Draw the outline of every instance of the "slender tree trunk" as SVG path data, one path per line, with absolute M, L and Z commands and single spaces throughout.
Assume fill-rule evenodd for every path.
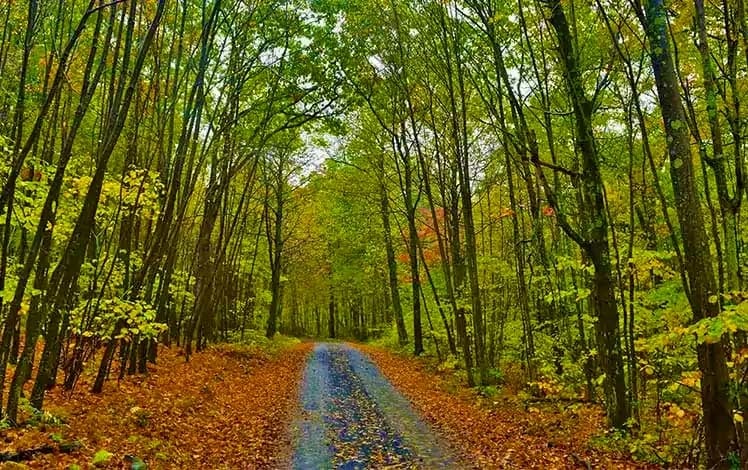
M 667 31 L 666 9 L 662 0 L 646 0 L 646 11 L 636 11 L 650 41 L 650 53 L 662 116 L 667 136 L 670 170 L 676 202 L 676 206 L 683 237 L 686 270 L 690 284 L 692 310 L 695 321 L 716 316 L 720 310 L 717 285 L 715 281 L 708 241 L 701 208 L 697 193 L 687 120 L 681 98 Z M 707 467 L 728 469 L 731 454 L 739 455 L 735 427 L 732 417 L 733 404 L 729 394 L 730 382 L 724 340 L 711 343 L 701 343 L 696 347 L 701 375 L 701 393 L 707 454 Z
M 601 364 L 605 373 L 604 385 L 606 401 L 606 412 L 609 424 L 620 429 L 625 426 L 630 414 L 620 340 L 619 316 L 614 291 L 615 287 L 610 256 L 607 215 L 604 200 L 604 191 L 592 122 L 594 103 L 587 98 L 584 89 L 571 30 L 561 2 L 554 0 L 549 4 L 550 12 L 549 22 L 555 31 L 558 41 L 558 53 L 564 68 L 564 77 L 574 114 L 576 144 L 582 157 L 581 196 L 588 213 L 584 235 L 579 236 L 559 217 L 559 221 L 566 232 L 583 248 L 594 267 L 592 298 L 598 320 L 596 324 L 598 346 Z M 533 157 L 537 162 L 537 151 L 532 151 Z M 550 186 L 546 184 L 546 193 L 551 192 Z M 559 214 L 556 202 L 554 209 Z M 556 200 L 554 195 L 548 199 Z
M 387 261 L 389 288 L 392 308 L 396 324 L 399 344 L 404 347 L 408 342 L 408 335 L 404 320 L 402 306 L 400 298 L 398 274 L 397 271 L 397 263 L 394 250 L 391 230 L 389 200 L 384 180 L 384 175 L 382 174 L 380 184 L 380 210 L 383 226 L 383 231 Z M 384 171 L 383 159 L 380 163 L 381 172 Z

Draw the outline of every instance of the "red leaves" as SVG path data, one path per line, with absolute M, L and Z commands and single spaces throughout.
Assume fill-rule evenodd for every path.
M 445 220 L 445 209 L 440 207 L 435 208 L 433 215 L 430 208 L 422 207 L 418 209 L 418 216 L 416 221 L 417 227 L 417 235 L 423 250 L 423 257 L 429 266 L 433 266 L 441 261 L 437 240 L 437 227 L 440 233 L 443 238 L 446 225 Z M 407 251 L 397 254 L 397 259 L 402 265 L 410 265 L 410 257 Z M 408 283 L 412 281 L 409 277 L 402 282 Z

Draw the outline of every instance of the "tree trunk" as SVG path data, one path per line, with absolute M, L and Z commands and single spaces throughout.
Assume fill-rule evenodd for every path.
M 717 285 L 714 276 L 708 240 L 696 186 L 686 116 L 679 90 L 667 29 L 666 10 L 662 0 L 647 0 L 646 12 L 638 11 L 638 16 L 649 37 L 651 58 L 662 116 L 667 136 L 670 170 L 676 202 L 676 208 L 683 236 L 685 264 L 691 291 L 691 306 L 695 321 L 716 316 L 720 311 Z M 697 346 L 699 367 L 701 374 L 701 393 L 707 454 L 707 468 L 730 468 L 729 459 L 735 455 L 739 455 L 736 432 L 732 416 L 733 404 L 729 394 L 730 382 L 724 340 L 709 344 L 703 343 Z
M 408 342 L 408 335 L 403 315 L 402 306 L 400 298 L 398 274 L 397 273 L 397 263 L 394 250 L 391 230 L 390 217 L 389 199 L 386 188 L 383 174 L 382 173 L 380 184 L 380 210 L 383 226 L 383 231 L 387 260 L 389 287 L 391 298 L 391 304 L 396 324 L 399 344 L 404 347 Z M 384 171 L 383 159 L 380 166 L 381 173 L 385 172 Z
M 604 199 L 604 191 L 592 122 L 594 104 L 586 96 L 571 31 L 561 1 L 555 0 L 550 3 L 550 23 L 556 32 L 558 43 L 558 53 L 563 66 L 567 91 L 573 108 L 577 147 L 582 157 L 581 191 L 583 203 L 588 213 L 583 237 L 571 232 L 570 226 L 562 224 L 563 228 L 586 252 L 594 266 L 593 287 L 593 300 L 598 320 L 596 324 L 600 361 L 605 373 L 604 387 L 606 400 L 606 414 L 610 425 L 619 428 L 625 427 L 630 414 L 621 347 L 619 319 L 614 289 L 615 285 L 611 265 L 608 232 L 608 223 Z M 533 151 L 533 158 L 537 159 L 537 152 Z

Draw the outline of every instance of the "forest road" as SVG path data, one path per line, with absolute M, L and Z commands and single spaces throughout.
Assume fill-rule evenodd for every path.
M 354 348 L 343 344 L 321 343 L 316 345 L 308 360 L 300 393 L 301 411 L 293 426 L 295 448 L 291 464 L 294 469 L 343 469 L 394 468 L 452 469 L 461 468 L 444 443 L 417 414 L 410 404 L 379 371 L 369 358 Z

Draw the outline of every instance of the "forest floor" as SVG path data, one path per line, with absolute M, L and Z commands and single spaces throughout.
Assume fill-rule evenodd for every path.
M 47 402 L 48 413 L 65 421 L 63 425 L 38 425 L 0 431 L 0 453 L 34 448 L 55 443 L 51 439 L 80 443 L 81 447 L 70 453 L 41 454 L 21 463 L 31 468 L 67 469 L 100 467 L 107 468 L 131 468 L 133 456 L 146 462 L 149 469 L 175 469 L 198 468 L 215 469 L 280 468 L 287 467 L 292 446 L 289 427 L 298 403 L 298 388 L 306 359 L 312 347 L 311 343 L 301 343 L 271 352 L 263 349 L 240 346 L 218 346 L 193 355 L 189 362 L 173 348 L 160 350 L 157 363 L 146 376 L 129 377 L 120 382 L 108 381 L 101 395 L 90 394 L 90 376 L 84 376 L 73 394 L 65 396 L 58 387 L 50 392 Z M 0 468 L 25 468 L 14 464 L 0 464 Z
M 208 468 L 212 469 L 357 468 L 605 469 L 648 468 L 618 455 L 602 451 L 589 445 L 592 436 L 604 434 L 603 417 L 597 406 L 554 402 L 529 404 L 513 397 L 513 392 L 489 398 L 462 386 L 451 372 L 440 373 L 428 359 L 415 359 L 373 346 L 359 345 L 295 343 L 270 350 L 243 346 L 217 346 L 192 356 L 189 363 L 175 348 L 163 349 L 148 375 L 110 381 L 100 396 L 89 393 L 91 375 L 84 375 L 75 393 L 67 394 L 56 388 L 48 396 L 46 421 L 60 418 L 63 422 L 0 430 L 0 454 L 76 441 L 81 447 L 67 453 L 39 454 L 18 464 L 0 464 L 0 468 L 133 468 L 131 455 L 146 462 L 150 469 Z
M 624 469 L 659 468 L 651 465 L 634 462 L 625 456 L 599 450 L 590 445 L 591 438 L 604 434 L 604 415 L 598 406 L 553 401 L 524 403 L 511 393 L 506 396 L 486 397 L 461 385 L 452 372 L 440 373 L 429 359 L 416 359 L 373 346 L 355 345 L 358 349 L 368 355 L 387 379 L 402 393 L 438 434 L 445 436 L 453 452 L 469 467 L 488 469 Z

